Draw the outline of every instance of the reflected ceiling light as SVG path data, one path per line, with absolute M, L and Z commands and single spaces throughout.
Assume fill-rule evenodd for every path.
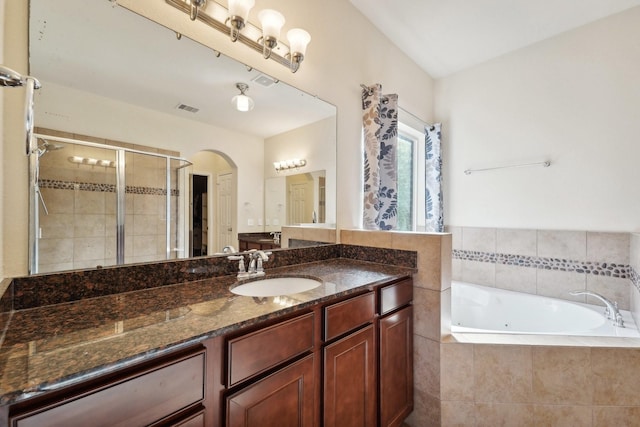
M 170 5 L 188 14 L 193 21 L 197 20 L 230 36 L 231 42 L 239 41 L 249 47 L 261 53 L 265 59 L 271 59 L 287 67 L 294 73 L 298 70 L 306 54 L 306 50 L 311 38 L 308 32 L 299 28 L 288 30 L 287 37 L 290 47 L 285 45 L 279 37 L 286 18 L 281 13 L 271 9 L 262 10 L 258 15 L 261 28 L 248 22 L 248 14 L 255 4 L 255 0 L 228 0 L 228 9 L 213 0 L 164 0 Z
M 273 163 L 274 167 L 277 172 L 283 171 L 291 169 L 298 169 L 305 166 L 307 163 L 306 159 L 289 159 L 291 160 L 278 161 Z
M 254 107 L 254 103 L 253 99 L 246 95 L 245 93 L 249 88 L 248 84 L 242 83 L 236 83 L 236 89 L 240 90 L 240 94 L 233 97 L 232 99 L 232 103 L 237 110 L 243 112 L 251 111 Z

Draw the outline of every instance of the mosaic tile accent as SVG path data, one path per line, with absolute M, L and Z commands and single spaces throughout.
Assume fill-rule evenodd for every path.
M 500 264 L 559 271 L 582 273 L 627 279 L 631 277 L 632 268 L 628 265 L 585 261 L 579 261 L 554 258 L 527 256 L 464 250 L 454 249 L 452 253 L 454 259 Z
M 634 269 L 636 268 L 631 267 L 630 270 L 630 279 L 634 286 L 640 291 L 640 274 Z
M 40 188 L 68 190 L 76 190 L 98 192 L 105 192 L 116 193 L 116 186 L 113 184 L 89 183 L 68 181 L 41 179 L 38 183 Z M 166 195 L 166 189 L 161 188 L 147 187 L 126 186 L 126 193 L 131 194 L 158 195 Z M 171 196 L 179 196 L 179 189 L 171 189 Z

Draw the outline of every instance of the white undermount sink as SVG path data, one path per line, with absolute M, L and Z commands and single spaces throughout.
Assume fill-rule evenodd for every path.
M 232 293 L 244 296 L 260 297 L 283 296 L 308 291 L 321 285 L 320 281 L 308 278 L 290 277 L 278 277 L 252 281 L 236 286 L 230 289 Z

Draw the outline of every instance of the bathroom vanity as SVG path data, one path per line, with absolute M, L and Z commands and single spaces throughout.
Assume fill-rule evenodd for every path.
M 285 276 L 313 277 L 323 281 L 318 288 L 292 295 L 262 298 L 235 295 L 228 289 L 238 284 L 232 274 L 165 286 L 114 294 L 12 312 L 0 350 L 2 397 L 0 424 L 20 427 L 55 425 L 76 426 L 99 425 L 243 426 L 322 425 L 400 425 L 413 408 L 412 327 L 412 269 L 343 258 L 336 258 L 267 270 L 268 277 Z

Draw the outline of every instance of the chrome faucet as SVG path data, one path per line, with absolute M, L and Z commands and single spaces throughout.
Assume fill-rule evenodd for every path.
M 591 296 L 601 301 L 605 304 L 606 308 L 604 313 L 607 318 L 613 321 L 615 326 L 619 327 L 624 328 L 624 322 L 621 314 L 618 308 L 617 302 L 611 302 L 610 300 L 599 294 L 591 291 L 585 291 L 577 290 L 575 291 L 570 291 L 569 294 L 574 296 L 581 295 L 586 295 Z
M 255 251 L 249 251 L 250 262 L 248 272 L 250 274 L 260 275 L 264 275 L 263 263 L 269 260 L 268 256 L 272 254 L 271 252 L 265 252 L 261 250 Z
M 237 253 L 236 249 L 232 246 L 230 245 L 228 245 L 223 247 L 223 253 Z
M 245 266 L 244 256 L 243 254 L 240 254 L 236 255 L 231 255 L 226 258 L 233 261 L 239 261 L 238 268 L 237 278 L 245 278 L 250 274 L 246 271 Z

